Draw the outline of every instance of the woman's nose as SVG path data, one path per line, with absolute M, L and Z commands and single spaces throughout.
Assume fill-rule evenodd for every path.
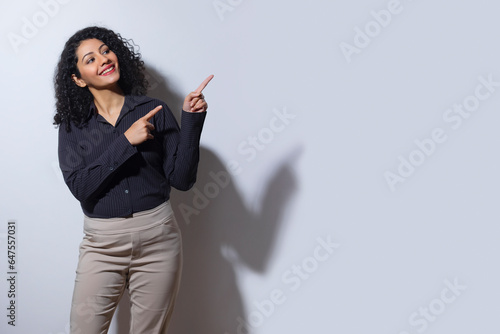
M 100 58 L 98 59 L 101 65 L 103 65 L 109 63 L 109 58 L 105 56 L 107 55 L 100 55 Z

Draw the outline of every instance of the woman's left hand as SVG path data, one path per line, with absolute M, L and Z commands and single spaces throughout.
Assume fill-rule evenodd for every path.
M 203 90 L 212 79 L 215 75 L 211 75 L 206 78 L 196 90 L 188 94 L 185 99 L 183 105 L 183 110 L 189 112 L 204 112 L 208 109 L 208 105 L 206 102 L 202 93 Z

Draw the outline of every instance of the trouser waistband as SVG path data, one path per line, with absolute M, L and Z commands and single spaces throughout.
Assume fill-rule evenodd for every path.
M 173 211 L 169 200 L 156 207 L 151 209 L 142 211 L 135 213 L 130 217 L 106 218 L 92 218 L 85 215 L 84 218 L 84 232 L 87 234 L 117 234 L 134 232 L 154 227 L 160 225 L 173 218 Z

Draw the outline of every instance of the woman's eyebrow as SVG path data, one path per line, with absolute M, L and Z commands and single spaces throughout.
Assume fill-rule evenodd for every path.
M 85 57 L 93 53 L 93 51 L 89 52 L 82 57 L 82 62 L 84 61 Z M 97 49 L 100 51 L 104 45 L 105 46 L 107 45 L 104 43 Z

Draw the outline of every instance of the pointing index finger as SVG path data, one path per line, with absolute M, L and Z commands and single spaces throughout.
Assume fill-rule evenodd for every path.
M 202 91 L 212 79 L 214 76 L 215 75 L 211 75 L 205 79 L 195 91 L 195 92 L 199 93 L 203 92 Z
M 142 118 L 146 120 L 147 121 L 149 121 L 158 111 L 162 109 L 162 105 L 158 106 L 149 112 Z

